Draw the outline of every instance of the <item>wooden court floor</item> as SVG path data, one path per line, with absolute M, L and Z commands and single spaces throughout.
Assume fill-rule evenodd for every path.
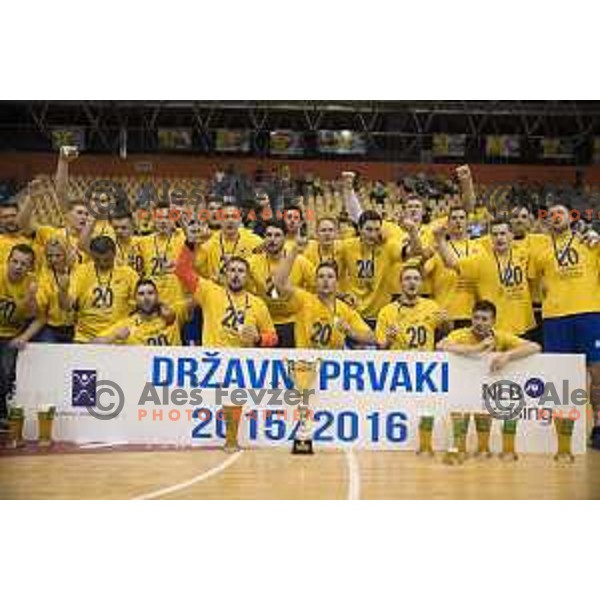
M 313 456 L 293 456 L 286 450 L 246 450 L 230 456 L 219 450 L 129 450 L 105 448 L 101 450 L 61 453 L 0 455 L 0 499 L 361 499 L 600 499 L 600 452 L 590 451 L 571 465 L 555 463 L 550 456 L 523 456 L 515 463 L 504 463 L 498 458 L 470 458 L 462 465 L 445 465 L 440 455 L 432 458 L 417 456 L 409 452 L 321 451 Z

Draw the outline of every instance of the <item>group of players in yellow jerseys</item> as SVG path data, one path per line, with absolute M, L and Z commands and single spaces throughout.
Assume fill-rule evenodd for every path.
M 6 415 L 6 399 L 12 389 L 17 352 L 28 342 L 163 345 L 198 343 L 211 347 L 291 347 L 320 349 L 377 348 L 382 350 L 431 351 L 438 349 L 467 354 L 493 353 L 492 370 L 540 350 L 542 337 L 545 352 L 585 353 L 592 385 L 592 402 L 596 416 L 600 407 L 600 237 L 592 231 L 580 235 L 571 225 L 567 208 L 554 206 L 546 233 L 531 233 L 532 218 L 524 207 L 518 208 L 506 219 L 490 219 L 487 236 L 470 240 L 467 226 L 473 212 L 473 186 L 467 166 L 457 170 L 463 193 L 446 217 L 425 225 L 422 200 L 409 195 L 394 220 L 384 220 L 376 210 L 362 210 L 352 186 L 352 175 L 343 174 L 345 206 L 356 226 L 356 235 L 340 234 L 336 214 L 319 217 L 315 239 L 308 241 L 303 233 L 301 212 L 296 206 L 286 210 L 284 220 L 262 222 L 262 237 L 244 227 L 237 206 L 212 202 L 222 217 L 207 224 L 193 219 L 171 220 L 169 204 L 156 206 L 153 233 L 137 236 L 131 214 L 120 211 L 107 218 L 90 218 L 85 202 L 62 200 L 66 226 L 59 228 L 33 224 L 31 196 L 19 205 L 0 205 L 0 419 Z M 66 166 L 73 157 L 61 151 L 56 190 L 65 189 Z M 592 443 L 600 448 L 600 428 L 594 427 Z

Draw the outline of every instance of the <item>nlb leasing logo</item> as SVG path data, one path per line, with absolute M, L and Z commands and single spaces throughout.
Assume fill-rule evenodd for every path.
M 483 384 L 482 389 L 482 398 L 486 409 L 494 418 L 502 420 L 511 420 L 517 418 L 521 413 L 526 404 L 523 390 L 520 385 L 510 380 L 502 380 L 489 384 Z
M 563 380 L 560 391 L 553 382 L 545 382 L 537 377 L 531 377 L 522 385 L 511 380 L 501 380 L 488 384 L 482 384 L 482 398 L 485 408 L 494 418 L 502 420 L 512 420 L 518 418 L 523 414 L 528 402 L 536 404 L 538 409 L 546 409 L 551 411 L 560 406 L 572 405 L 583 406 L 587 400 L 587 391 L 582 389 L 571 389 L 569 380 Z

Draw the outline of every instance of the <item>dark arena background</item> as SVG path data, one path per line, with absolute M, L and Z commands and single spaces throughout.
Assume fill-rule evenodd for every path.
M 600 489 L 600 105 L 598 101 L 4 101 L 0 102 L 0 498 L 17 499 L 599 499 Z M 306 404 L 289 398 L 271 406 L 248 391 L 314 392 Z M 230 395 L 219 405 L 217 391 L 240 391 L 241 404 Z M 202 404 L 193 404 L 192 389 L 202 394 Z

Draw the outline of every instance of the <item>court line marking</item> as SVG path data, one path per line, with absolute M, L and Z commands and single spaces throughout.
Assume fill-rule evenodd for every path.
M 210 469 L 190 479 L 174 485 L 162 488 L 152 492 L 131 498 L 131 500 L 145 500 L 167 495 L 188 487 L 205 480 L 225 470 L 240 458 L 244 451 L 240 449 L 240 451 L 230 456 L 221 463 Z
M 128 442 L 124 441 L 125 442 L 95 443 L 91 443 L 78 446 L 81 449 L 92 449 L 108 447 L 128 445 Z
M 357 458 L 351 449 L 345 452 L 349 476 L 348 493 L 347 500 L 360 500 L 360 471 Z

